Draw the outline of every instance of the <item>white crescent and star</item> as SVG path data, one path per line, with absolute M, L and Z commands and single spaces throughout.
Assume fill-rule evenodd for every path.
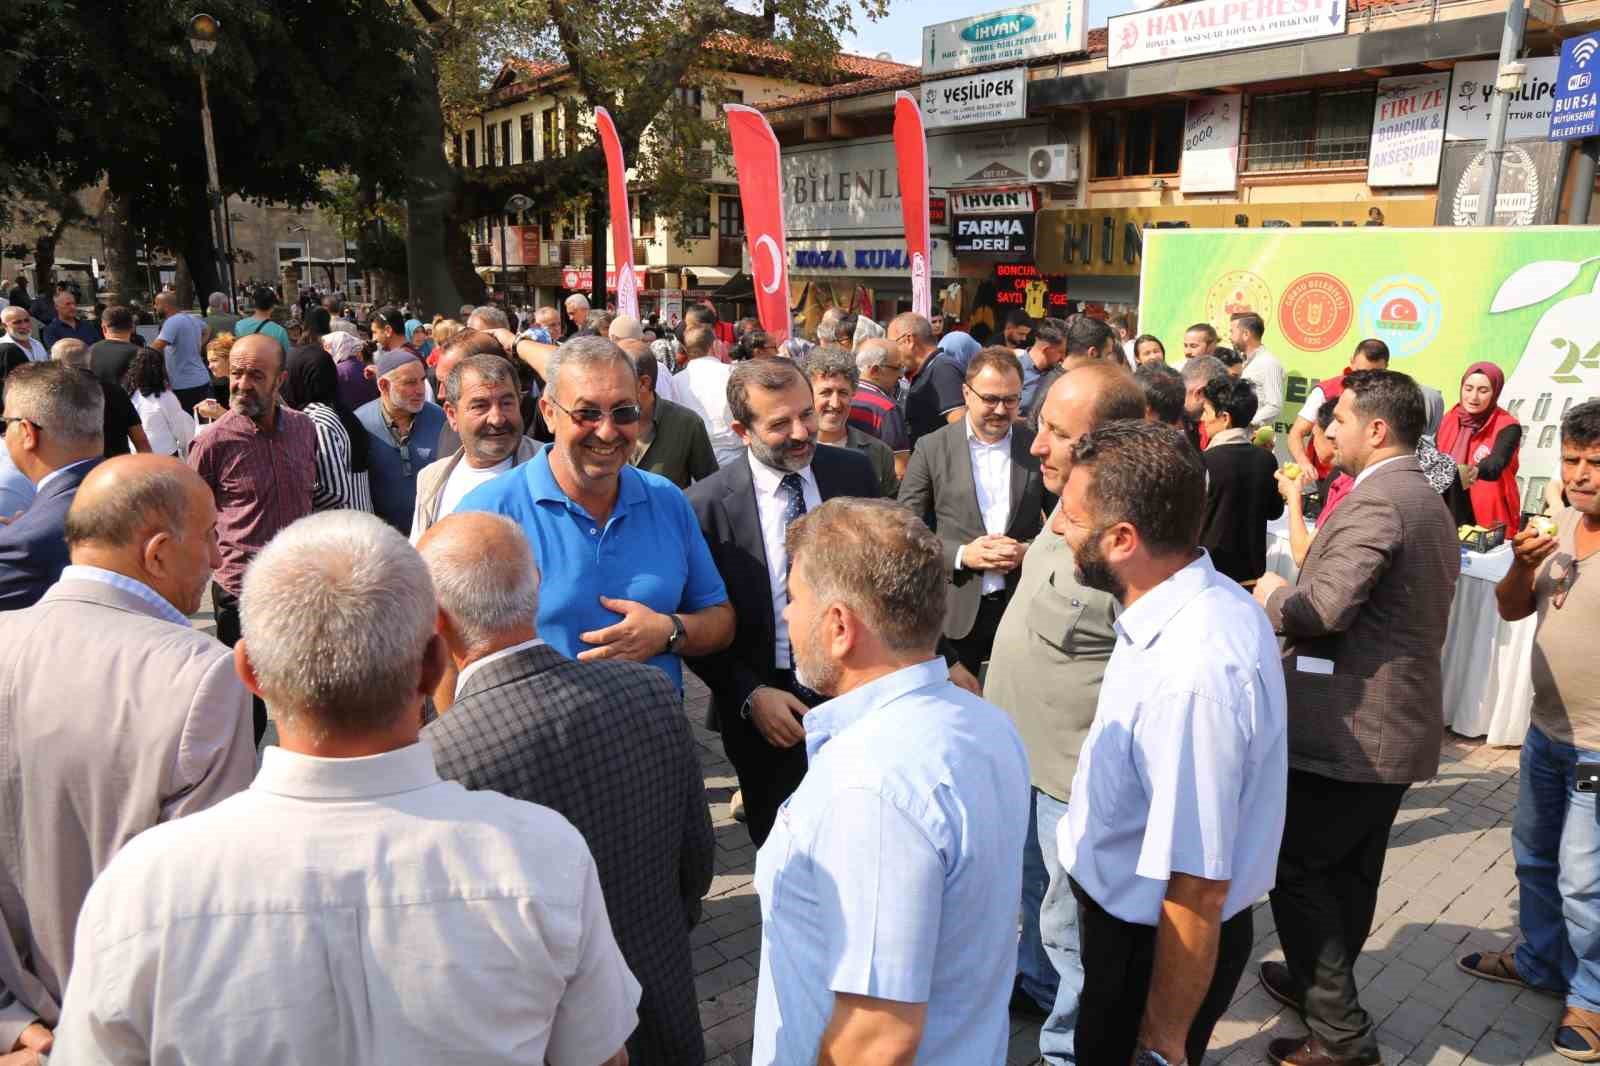
M 781 263 L 781 258 L 775 241 L 770 234 L 761 234 L 754 243 L 755 250 L 766 248 L 770 256 L 770 270 L 768 271 L 771 281 L 769 286 L 765 281 L 761 282 L 762 291 L 768 295 L 778 291 L 780 281 Z M 758 271 L 758 280 L 760 275 Z

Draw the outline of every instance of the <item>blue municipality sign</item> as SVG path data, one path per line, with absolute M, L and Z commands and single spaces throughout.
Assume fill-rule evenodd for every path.
M 1552 141 L 1600 136 L 1600 32 L 1567 40 L 1563 47 L 1555 85 L 1548 137 Z

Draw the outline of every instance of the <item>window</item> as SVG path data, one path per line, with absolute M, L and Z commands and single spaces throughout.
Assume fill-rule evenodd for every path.
M 535 159 L 533 119 L 531 113 L 524 113 L 519 119 L 521 148 L 520 162 L 527 163 Z
M 710 211 L 710 199 L 708 195 L 703 204 L 691 209 L 685 218 L 684 236 L 694 238 L 703 238 L 709 236 Z
M 485 129 L 484 152 L 484 162 L 486 167 L 491 167 L 497 164 L 497 127 L 491 122 Z
M 576 100 L 567 100 L 564 104 L 565 145 L 567 155 L 577 154 L 578 117 L 578 108 Z
M 720 238 L 742 238 L 745 233 L 741 199 L 737 196 L 723 195 L 718 198 L 718 227 Z
M 556 241 L 555 223 L 552 214 L 546 210 L 538 213 L 538 223 L 542 241 Z
M 1091 122 L 1091 145 L 1094 158 L 1092 176 L 1097 179 L 1177 174 L 1181 155 L 1185 108 L 1182 102 L 1129 111 L 1100 112 L 1093 115 Z
M 560 156 L 559 121 L 559 113 L 554 106 L 543 111 L 541 115 L 543 158 L 552 159 Z
M 675 90 L 674 96 L 678 105 L 690 111 L 697 116 L 701 115 L 703 100 L 703 90 L 698 87 L 681 87 Z
M 458 133 L 453 135 L 452 142 L 452 161 L 458 166 L 462 165 L 463 157 L 462 135 Z
M 476 130 L 468 129 L 465 135 L 466 166 L 474 169 L 477 165 Z
M 1297 170 L 1364 166 L 1368 157 L 1375 92 L 1370 87 L 1340 90 L 1291 92 L 1251 98 L 1244 155 L 1246 171 Z
M 656 233 L 656 209 L 654 203 L 648 196 L 640 195 L 637 199 L 637 215 L 639 222 L 639 233 L 641 238 L 653 238 Z
M 498 162 L 503 165 L 510 165 L 512 161 L 512 125 L 510 119 L 501 121 L 500 128 L 500 146 L 501 154 Z

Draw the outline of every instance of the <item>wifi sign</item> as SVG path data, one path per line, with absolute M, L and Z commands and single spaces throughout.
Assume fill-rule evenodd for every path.
M 1600 33 L 1593 33 L 1565 41 L 1555 82 L 1548 138 L 1553 141 L 1600 136 L 1600 78 L 1600 61 L 1595 58 L 1600 49 Z

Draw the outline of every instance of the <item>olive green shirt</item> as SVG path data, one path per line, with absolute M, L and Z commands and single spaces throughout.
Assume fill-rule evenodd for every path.
M 653 422 L 654 432 L 648 446 L 634 463 L 636 467 L 665 477 L 682 489 L 688 488 L 691 483 L 708 477 L 719 469 L 703 420 L 691 410 L 657 396 L 655 403 Z
M 899 480 L 896 472 L 894 454 L 883 441 L 853 426 L 848 426 L 845 443 L 831 446 L 848 448 L 862 453 L 868 460 L 878 481 L 880 498 L 894 500 L 898 494 Z
M 1111 594 L 1083 587 L 1074 578 L 1075 562 L 1071 548 L 1047 527 L 1039 533 L 1025 554 L 1019 582 L 998 627 L 986 675 L 984 697 L 1010 715 L 1026 747 L 1034 787 L 1060 801 L 1067 802 L 1080 750 L 1094 718 L 1102 679 L 1116 641 L 1114 620 L 1120 609 Z

